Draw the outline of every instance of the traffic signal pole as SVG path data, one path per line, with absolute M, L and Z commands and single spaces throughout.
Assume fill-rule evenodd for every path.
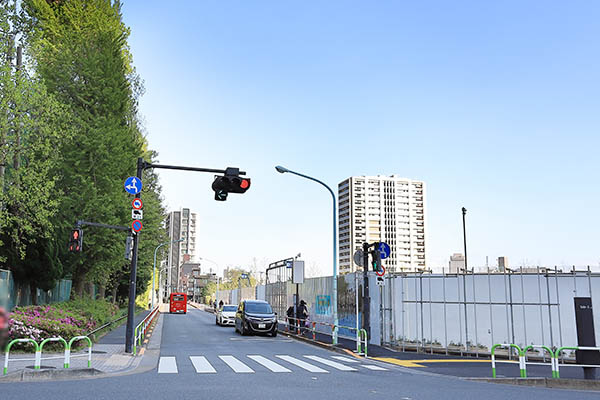
M 370 306 L 369 283 L 368 275 L 369 263 L 369 249 L 370 245 L 367 243 L 363 243 L 363 328 L 367 333 L 367 337 L 371 337 L 370 328 Z
M 129 286 L 129 292 L 128 309 L 126 331 L 126 338 L 125 351 L 131 354 L 133 350 L 134 332 L 135 300 L 136 294 L 136 284 L 137 270 L 138 248 L 141 231 L 134 234 L 133 252 L 132 256 Z M 143 184 L 142 175 L 144 170 L 151 168 L 167 169 L 199 172 L 218 173 L 225 173 L 232 171 L 231 167 L 226 170 L 190 167 L 182 166 L 164 165 L 148 163 L 141 157 L 137 159 L 137 171 L 136 176 Z M 245 175 L 246 172 L 232 169 L 239 175 Z M 141 191 L 134 196 L 141 199 Z M 245 186 L 244 190 L 248 188 Z M 249 179 L 245 179 L 249 182 Z

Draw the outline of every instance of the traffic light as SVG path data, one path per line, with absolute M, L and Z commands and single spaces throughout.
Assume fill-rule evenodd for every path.
M 378 272 L 382 270 L 382 264 L 381 253 L 379 249 L 379 246 L 375 246 L 377 247 L 371 251 L 373 271 Z
M 216 176 L 212 186 L 215 193 L 215 200 L 220 201 L 226 201 L 228 193 L 245 193 L 249 188 L 252 181 L 248 178 L 239 177 L 239 168 L 227 168 L 224 176 Z
M 133 236 L 128 235 L 126 239 L 125 250 L 125 258 L 126 260 L 130 260 L 132 259 L 133 243 Z
M 72 252 L 81 252 L 82 250 L 83 236 L 83 232 L 81 228 L 74 228 L 76 229 L 72 229 L 69 242 L 69 251 Z

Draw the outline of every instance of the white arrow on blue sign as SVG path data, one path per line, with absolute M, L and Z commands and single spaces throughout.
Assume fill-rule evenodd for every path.
M 135 177 L 130 177 L 125 180 L 124 185 L 125 190 L 130 194 L 135 195 L 141 192 L 142 188 L 142 182 L 139 178 Z
M 381 259 L 385 259 L 389 257 L 391 253 L 391 251 L 390 247 L 387 243 L 383 242 L 380 242 L 379 245 L 379 250 L 381 254 Z

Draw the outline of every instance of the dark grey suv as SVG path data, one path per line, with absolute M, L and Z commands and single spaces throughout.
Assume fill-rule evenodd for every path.
M 235 318 L 235 330 L 242 335 L 257 333 L 266 333 L 271 334 L 274 338 L 277 334 L 277 315 L 273 311 L 269 303 L 265 301 L 257 300 L 242 300 L 238 306 Z

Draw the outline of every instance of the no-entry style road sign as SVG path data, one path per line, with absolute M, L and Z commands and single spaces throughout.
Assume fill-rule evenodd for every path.
M 362 267 L 363 265 L 363 256 L 364 258 L 363 250 L 361 249 L 357 249 L 353 256 L 353 260 L 355 264 Z
M 124 185 L 125 190 L 130 194 L 135 195 L 141 192 L 142 188 L 142 182 L 139 178 L 135 177 L 130 177 L 125 180 Z
M 142 229 L 142 222 L 139 220 L 134 220 L 131 225 L 132 230 L 137 233 L 138 231 L 139 233 Z
M 381 254 L 381 259 L 385 259 L 389 257 L 391 253 L 391 251 L 390 247 L 387 243 L 383 242 L 380 242 L 378 248 Z
M 143 204 L 142 200 L 138 198 L 134 198 L 132 202 L 132 208 L 136 210 L 140 210 L 143 208 Z

